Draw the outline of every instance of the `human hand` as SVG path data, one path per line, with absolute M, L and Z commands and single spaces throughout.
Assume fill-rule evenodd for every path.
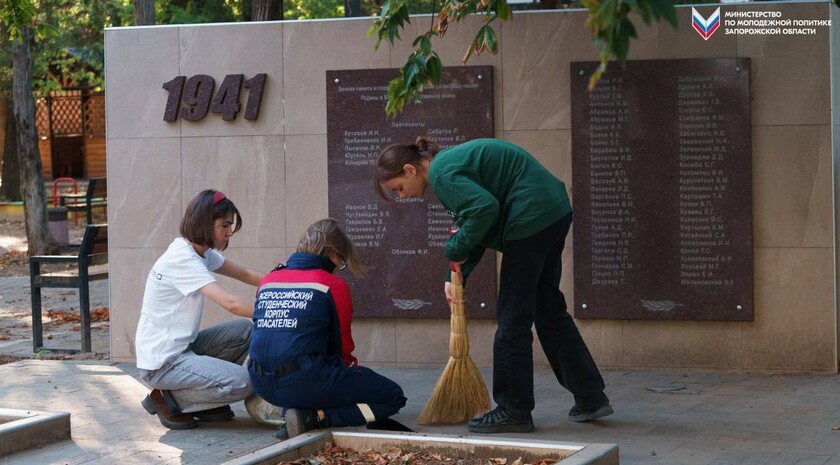
M 457 300 L 453 293 L 453 286 L 451 281 L 447 281 L 445 284 L 445 294 L 447 301 L 450 305 L 454 303 L 460 304 L 464 303 L 462 292 L 458 292 Z M 464 283 L 461 269 L 461 266 L 465 261 L 460 261 L 456 262 L 451 262 L 450 265 L 451 272 L 450 276 L 456 276 L 460 279 L 455 280 L 460 284 Z
M 463 297 L 459 300 L 455 300 L 452 293 L 452 286 L 451 282 L 446 282 L 445 285 L 445 294 L 447 301 L 450 305 L 454 303 L 461 304 L 465 303 L 465 299 Z

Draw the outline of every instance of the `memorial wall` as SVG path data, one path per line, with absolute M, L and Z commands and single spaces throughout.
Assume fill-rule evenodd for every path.
M 147 271 L 176 235 L 186 203 L 202 188 L 222 189 L 243 214 L 243 226 L 224 255 L 251 268 L 268 271 L 289 256 L 307 225 L 328 215 L 339 218 L 362 250 L 372 272 L 365 279 L 349 278 L 357 311 L 353 329 L 357 356 L 363 364 L 443 366 L 448 358 L 449 324 L 443 293 L 443 248 L 449 220 L 431 195 L 419 202 L 382 202 L 372 190 L 372 162 L 381 146 L 425 135 L 445 146 L 476 137 L 496 136 L 523 146 L 569 186 L 576 218 L 564 254 L 563 292 L 589 347 L 601 368 L 773 372 L 836 372 L 838 360 L 834 212 L 833 133 L 837 132 L 832 75 L 837 72 L 836 28 L 816 27 L 807 34 L 778 35 L 726 33 L 726 18 L 717 33 L 703 37 L 690 27 L 691 7 L 679 7 L 680 30 L 664 25 L 640 26 L 625 69 L 611 67 L 591 93 L 585 87 L 598 52 L 585 29 L 585 11 L 516 12 L 514 20 L 498 26 L 500 54 L 474 56 L 467 67 L 459 67 L 466 45 L 483 18 L 475 17 L 452 27 L 435 48 L 452 73 L 446 82 L 400 118 L 388 119 L 375 108 L 383 103 L 383 85 L 410 52 L 410 41 L 429 21 L 415 21 L 401 34 L 408 42 L 375 51 L 366 34 L 372 19 L 118 28 L 106 30 L 106 93 L 110 239 L 111 351 L 114 361 L 134 360 L 133 342 Z M 467 285 L 471 356 L 481 367 L 492 364 L 497 257 L 486 253 L 481 269 Z M 833 3 L 775 3 L 720 5 L 721 14 L 768 11 L 794 21 L 838 20 Z M 203 318 L 205 327 L 232 317 L 210 303 Z M 221 278 L 222 285 L 243 296 L 252 296 L 255 289 Z M 548 365 L 535 340 L 535 363 Z M 697 8 L 707 18 L 718 6 Z
M 718 320 L 753 320 L 752 191 L 750 112 L 750 59 L 717 58 L 681 60 L 633 60 L 623 69 L 611 66 L 591 92 L 587 88 L 589 76 L 599 63 L 572 62 L 572 152 L 575 217 L 575 317 L 580 318 Z
M 455 223 L 429 188 L 423 198 L 396 199 L 386 202 L 373 191 L 373 173 L 380 150 L 391 143 L 413 143 L 420 135 L 438 144 L 441 150 L 471 139 L 493 137 L 493 69 L 490 65 L 446 68 L 439 85 L 430 87 L 423 93 L 421 103 L 410 105 L 400 115 L 390 118 L 383 112 L 388 82 L 400 73 L 398 69 L 362 70 L 330 70 L 326 72 L 329 203 L 329 215 L 343 223 L 345 231 L 364 257 L 369 269 L 363 280 L 349 274 L 345 277 L 354 293 L 354 312 L 357 317 L 421 318 L 449 318 L 450 311 L 439 286 L 428 286 L 429 276 L 444 278 L 449 267 L 444 255 L 446 241 Z M 495 314 L 495 255 L 488 254 L 470 276 L 470 292 L 466 310 L 469 318 L 493 318 Z

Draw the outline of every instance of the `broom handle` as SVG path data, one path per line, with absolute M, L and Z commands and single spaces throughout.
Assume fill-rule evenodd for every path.
M 459 360 L 468 357 L 469 349 L 469 342 L 467 333 L 466 322 L 465 307 L 462 284 L 463 280 L 460 264 L 456 263 L 450 263 L 452 273 L 450 278 L 453 300 L 450 305 L 451 314 L 450 321 L 450 356 L 454 359 Z

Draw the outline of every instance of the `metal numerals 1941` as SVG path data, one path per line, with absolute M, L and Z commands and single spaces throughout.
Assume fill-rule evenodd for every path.
M 163 120 L 171 123 L 180 117 L 188 121 L 198 121 L 205 117 L 208 112 L 220 113 L 225 121 L 233 121 L 240 109 L 240 91 L 243 86 L 249 90 L 243 119 L 255 121 L 258 117 L 262 95 L 266 79 L 266 73 L 260 73 L 245 81 L 243 74 L 234 74 L 226 75 L 214 96 L 215 81 L 211 76 L 200 74 L 189 77 L 178 76 L 162 85 L 163 89 L 169 92 Z

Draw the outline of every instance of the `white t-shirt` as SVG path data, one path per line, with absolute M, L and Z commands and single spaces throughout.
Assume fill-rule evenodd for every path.
M 161 367 L 166 359 L 174 355 L 182 353 L 197 337 L 203 313 L 204 296 L 198 291 L 203 287 L 216 281 L 211 272 L 216 270 L 224 264 L 224 257 L 214 249 L 207 249 L 204 257 L 200 256 L 186 239 L 178 237 L 172 242 L 165 253 L 155 262 L 147 278 L 141 313 L 136 334 L 136 364 L 139 369 L 155 370 Z

